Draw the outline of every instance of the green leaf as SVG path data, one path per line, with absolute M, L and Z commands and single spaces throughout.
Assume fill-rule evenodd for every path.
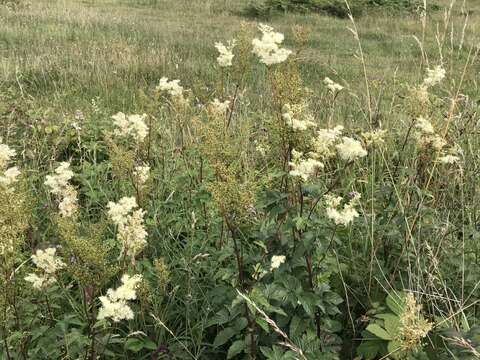
M 380 351 L 382 347 L 382 342 L 378 340 L 363 340 L 361 344 L 358 346 L 357 350 L 357 354 L 362 357 L 366 360 L 371 360 L 375 358 Z
M 266 321 L 265 319 L 261 318 L 256 318 L 255 320 L 256 322 L 265 332 L 270 333 L 270 329 L 269 325 Z
M 207 327 L 214 325 L 221 325 L 229 321 L 230 317 L 230 316 L 227 309 L 222 309 L 212 317 L 212 319 L 207 323 Z
M 234 328 L 230 327 L 231 328 L 226 328 L 219 332 L 216 337 L 213 344 L 214 347 L 218 347 L 224 344 L 232 337 L 236 334 L 236 330 Z
M 234 327 L 237 333 L 240 333 L 248 324 L 248 322 L 246 318 L 244 317 L 239 317 L 241 318 L 237 318 L 235 322 Z
M 300 336 L 304 329 L 302 326 L 302 321 L 298 316 L 294 316 L 290 324 L 289 336 L 293 338 L 300 337 Z
M 392 354 L 393 355 L 399 352 L 399 351 L 402 347 L 401 343 L 399 341 L 395 340 L 388 342 L 387 349 L 388 353 Z
M 238 340 L 234 342 L 233 343 L 230 347 L 227 354 L 227 359 L 230 359 L 240 353 L 245 349 L 245 341 L 243 340 Z
M 144 346 L 143 342 L 140 340 L 135 338 L 131 338 L 126 341 L 125 346 L 126 349 L 131 351 L 133 352 L 137 352 L 141 350 Z
M 386 331 L 393 337 L 398 334 L 399 330 L 400 323 L 399 322 L 399 317 L 395 315 L 391 314 L 378 314 L 376 317 L 384 320 L 385 328 Z
M 401 315 L 403 312 L 404 306 L 404 302 L 405 294 L 401 292 L 393 292 L 389 294 L 388 295 L 386 299 L 386 303 L 388 307 L 391 311 L 397 315 Z
M 143 340 L 143 347 L 149 350 L 156 350 L 158 346 L 157 345 L 155 342 L 150 339 L 146 338 L 144 339 Z
M 371 324 L 367 326 L 366 330 L 373 334 L 381 339 L 386 340 L 392 340 L 392 338 L 390 334 L 377 324 Z

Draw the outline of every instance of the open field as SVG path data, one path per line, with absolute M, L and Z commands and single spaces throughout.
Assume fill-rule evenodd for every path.
M 280 14 L 264 20 L 244 16 L 248 0 L 37 0 L 15 6 L 0 0 L 0 354 L 2 359 L 157 359 L 380 360 L 472 360 L 480 358 L 480 201 L 478 175 L 480 171 L 480 1 L 438 0 L 441 10 L 423 13 L 421 8 L 412 13 L 372 10 L 357 19 L 342 19 L 316 14 Z
M 237 15 L 249 2 L 236 0 L 216 0 L 194 1 L 185 0 L 148 2 L 149 1 L 34 1 L 26 11 L 12 12 L 2 11 L 0 48 L 2 81 L 10 85 L 21 86 L 25 93 L 40 101 L 46 99 L 48 104 L 61 106 L 71 110 L 85 105 L 98 96 L 111 107 L 135 108 L 135 99 L 139 90 L 155 86 L 162 75 L 180 79 L 188 86 L 211 86 L 217 77 L 214 61 L 215 52 L 214 43 L 233 37 L 240 27 L 241 22 L 251 20 Z M 418 16 L 404 17 L 373 14 L 362 17 L 358 24 L 369 76 L 379 87 L 390 87 L 395 76 L 400 80 L 414 81 L 422 78 L 421 51 L 413 36 L 422 39 L 422 29 Z M 315 15 L 290 15 L 275 18 L 270 22 L 280 31 L 289 34 L 293 25 L 302 25 L 311 34 L 306 51 L 302 57 L 302 73 L 308 86 L 317 87 L 325 76 L 336 76 L 356 89 L 362 86 L 363 78 L 362 66 L 354 57 L 357 49 L 355 40 L 348 30 L 349 21 Z M 463 37 L 465 18 L 461 13 L 461 4 L 457 4 L 452 11 L 452 20 L 445 30 L 442 11 L 434 13 L 428 20 L 425 36 L 425 49 L 431 62 L 437 62 L 440 58 L 436 37 L 438 32 L 442 46 L 442 56 L 448 59 L 452 70 L 464 63 L 470 47 L 478 42 L 480 5 L 470 4 L 472 11 Z M 262 85 L 255 82 L 250 84 L 258 95 L 264 93 Z M 286 45 L 291 45 L 292 39 L 287 36 Z

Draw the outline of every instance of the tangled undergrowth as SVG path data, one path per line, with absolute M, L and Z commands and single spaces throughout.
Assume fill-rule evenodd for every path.
M 315 89 L 305 88 L 300 74 L 301 50 L 308 46 L 308 36 L 299 26 L 292 30 L 297 49 L 284 46 L 284 35 L 267 25 L 245 24 L 236 38 L 211 45 L 217 49 L 218 83 L 207 93 L 193 91 L 179 79 L 160 78 L 157 86 L 142 93 L 144 107 L 132 115 L 103 107 L 99 98 L 90 107 L 64 116 L 62 122 L 51 123 L 27 100 L 10 91 L 3 92 L 0 156 L 0 260 L 0 355 L 4 359 L 477 359 L 480 353 L 479 306 L 478 154 L 479 146 L 478 99 L 469 98 L 465 74 L 475 70 L 479 49 L 473 45 L 458 70 L 446 55 L 434 61 L 422 52 L 423 78 L 412 84 L 401 84 L 387 107 L 380 107 L 365 70 L 365 92 L 356 94 L 333 74 Z M 249 108 L 249 71 L 259 65 L 270 96 L 260 111 Z M 356 24 L 351 16 L 353 34 L 358 41 L 358 60 L 365 62 Z

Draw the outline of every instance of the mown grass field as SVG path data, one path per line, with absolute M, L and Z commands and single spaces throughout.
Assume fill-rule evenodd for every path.
M 244 15 L 249 0 L 35 0 L 15 6 L 0 0 L 0 275 L 0 359 L 42 359 L 348 360 L 474 360 L 480 357 L 480 198 L 478 176 L 480 169 L 480 1 L 436 0 L 441 10 L 404 12 L 372 8 L 354 20 L 315 14 L 284 13 L 261 20 Z M 230 65 L 218 60 L 216 44 L 236 38 Z M 265 53 L 272 45 L 276 59 L 272 64 Z

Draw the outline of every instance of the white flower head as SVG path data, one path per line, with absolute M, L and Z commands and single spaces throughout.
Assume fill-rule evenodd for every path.
M 42 290 L 47 288 L 54 283 L 55 283 L 56 279 L 55 278 L 44 275 L 40 276 L 34 273 L 30 273 L 23 279 L 28 282 L 32 283 L 32 287 L 37 290 Z
M 321 129 L 317 131 L 317 137 L 313 141 L 314 150 L 317 157 L 323 159 L 327 159 L 333 157 L 335 154 L 335 148 L 333 147 L 341 135 L 343 130 L 343 126 L 339 125 L 332 129 Z
M 232 103 L 228 100 L 222 102 L 216 98 L 210 103 L 210 105 L 209 110 L 214 114 L 220 116 L 225 116 L 230 108 L 230 103 Z
M 352 221 L 360 215 L 354 207 L 358 202 L 360 198 L 360 193 L 352 193 L 350 201 L 344 204 L 343 208 L 340 206 L 344 198 L 328 194 L 324 196 L 326 207 L 326 213 L 328 218 L 334 221 L 335 225 L 341 225 L 348 226 Z
M 379 146 L 384 144 L 385 142 L 385 138 L 387 131 L 382 129 L 375 129 L 375 130 L 368 132 L 366 132 L 362 133 L 362 137 L 363 137 L 367 146 Z
M 121 254 L 131 257 L 133 262 L 134 257 L 144 249 L 147 243 L 146 239 L 148 234 L 144 226 L 144 216 L 145 212 L 141 209 L 138 209 L 130 215 L 126 216 L 125 221 L 119 224 L 117 237 L 122 245 L 122 249 Z
M 280 267 L 280 265 L 284 263 L 286 259 L 286 257 L 282 255 L 273 255 L 271 259 L 270 271 L 272 271 Z
M 56 255 L 56 248 L 48 248 L 44 250 L 37 250 L 35 254 L 36 255 L 32 255 L 32 260 L 37 267 L 41 269 L 48 274 L 52 274 L 61 268 L 65 267 L 65 263 L 60 259 Z
M 344 89 L 344 87 L 343 86 L 339 84 L 334 82 L 334 81 L 327 77 L 326 76 L 323 82 L 332 93 L 336 93 Z
M 134 175 L 138 182 L 142 185 L 146 183 L 149 177 L 150 169 L 150 167 L 148 166 L 142 166 L 138 165 L 140 166 L 136 166 L 134 170 Z
M 310 177 L 315 175 L 319 169 L 324 169 L 324 164 L 316 159 L 311 158 L 303 159 L 303 153 L 295 151 L 293 148 L 292 153 L 292 160 L 289 164 L 291 168 L 289 174 L 294 177 L 300 177 L 303 181 L 307 181 Z
M 35 254 L 31 256 L 32 260 L 36 267 L 42 271 L 42 274 L 40 275 L 33 273 L 28 274 L 24 279 L 28 282 L 32 283 L 32 288 L 39 290 L 43 290 L 51 285 L 56 282 L 54 275 L 58 270 L 63 268 L 67 265 L 56 255 L 56 248 L 48 248 L 44 250 L 37 250 Z
M 118 136 L 132 136 L 135 140 L 138 143 L 142 142 L 148 134 L 148 127 L 145 122 L 147 116 L 146 114 L 138 115 L 139 114 L 126 115 L 122 112 L 118 112 L 118 113 L 112 116 L 116 128 L 114 133 Z
M 55 170 L 55 175 L 47 175 L 44 184 L 50 188 L 50 192 L 58 197 L 60 201 L 59 206 L 60 214 L 64 217 L 69 217 L 73 216 L 78 208 L 77 201 L 77 192 L 73 186 L 69 182 L 74 174 L 70 167 L 70 162 L 62 162 Z
M 118 322 L 122 320 L 130 320 L 134 318 L 134 314 L 127 301 L 135 300 L 137 297 L 136 290 L 139 284 L 142 280 L 142 276 L 140 275 L 129 276 L 128 274 L 124 274 L 121 279 L 122 285 L 116 289 L 109 289 L 107 292 L 107 296 L 102 296 L 99 298 L 102 305 L 96 318 L 101 319 L 111 318 L 114 322 Z
M 44 184 L 51 188 L 51 193 L 57 195 L 61 195 L 64 190 L 67 186 L 74 174 L 70 167 L 70 162 L 61 162 L 59 166 L 55 170 L 55 175 L 47 175 Z
M 107 206 L 109 207 L 108 214 L 113 222 L 117 225 L 127 222 L 127 216 L 133 209 L 137 207 L 137 203 L 135 197 L 123 197 L 117 202 L 119 203 L 109 202 Z
M 112 301 L 108 296 L 102 296 L 99 298 L 102 305 L 98 313 L 97 319 L 102 320 L 102 319 L 111 318 L 115 322 L 119 322 L 122 320 L 132 320 L 134 317 L 134 313 L 125 300 L 116 301 Z
M 267 66 L 284 62 L 293 51 L 278 47 L 283 42 L 284 38 L 283 34 L 273 31 L 273 28 L 267 25 L 261 24 L 260 23 L 259 28 L 262 33 L 262 38 L 258 39 L 256 38 L 252 40 L 253 49 L 252 52 L 259 57 L 261 62 L 267 65 Z
M 227 67 L 232 66 L 232 61 L 234 56 L 233 52 L 233 48 L 234 48 L 236 44 L 236 40 L 229 40 L 225 46 L 222 42 L 217 42 L 216 41 L 215 46 L 219 53 L 219 56 L 217 57 L 217 61 L 220 67 Z
M 167 92 L 170 96 L 175 97 L 181 97 L 183 94 L 184 89 L 183 88 L 180 84 L 180 80 L 173 80 L 169 81 L 167 77 L 162 77 L 160 80 L 158 87 L 157 85 L 157 90 L 160 91 Z
M 336 148 L 339 156 L 342 160 L 350 162 L 366 156 L 368 153 L 362 146 L 361 142 L 352 138 L 348 137 L 343 137 L 341 143 L 336 145 Z
M 15 156 L 16 155 L 16 151 L 5 144 L 0 144 L 0 169 L 4 169 L 7 165 L 11 158 Z
M 288 104 L 283 107 L 283 112 L 282 117 L 287 125 L 291 127 L 295 131 L 304 131 L 310 129 L 308 128 L 316 127 L 317 124 L 313 121 L 313 116 L 306 116 L 302 121 L 294 117 L 295 116 L 294 112 Z
M 430 121 L 426 119 L 422 116 L 421 116 L 417 118 L 415 122 L 415 127 L 423 134 L 434 134 L 435 131 L 433 126 Z
M 64 217 L 70 217 L 74 215 L 78 208 L 77 199 L 77 191 L 71 185 L 67 185 L 64 190 L 62 194 L 63 198 L 59 204 L 59 208 L 60 214 Z
M 4 171 L 4 172 L 3 176 L 0 176 L 0 185 L 2 185 L 6 187 L 8 187 L 17 181 L 17 178 L 20 174 L 18 167 L 14 166 L 15 167 L 11 167 Z
M 437 161 L 442 164 L 454 164 L 460 162 L 460 158 L 458 156 L 452 155 L 445 155 L 438 158 Z
M 423 84 L 425 87 L 429 87 L 434 86 L 438 84 L 445 78 L 446 72 L 444 68 L 440 65 L 439 65 L 432 69 L 428 68 L 427 71 L 427 75 L 425 79 L 424 80 Z

